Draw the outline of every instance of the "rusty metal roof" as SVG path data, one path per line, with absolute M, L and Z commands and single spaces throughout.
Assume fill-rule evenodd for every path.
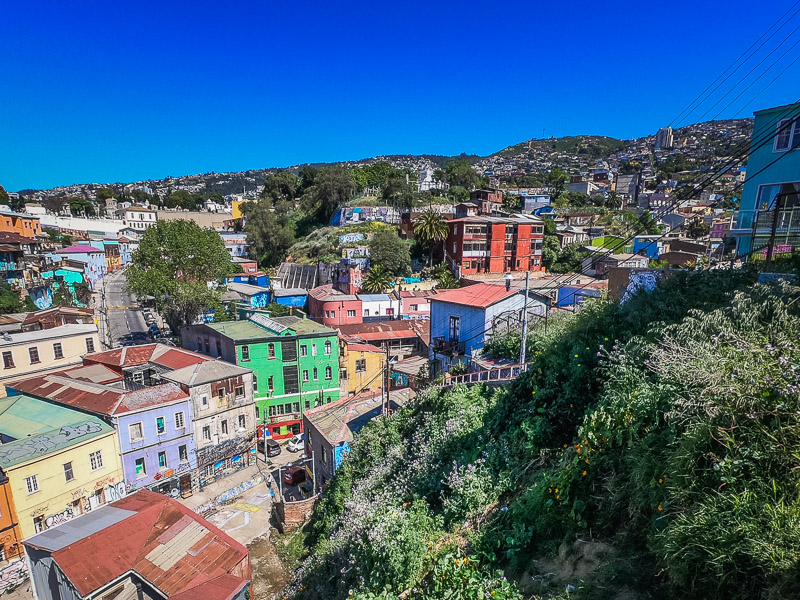
M 88 595 L 132 570 L 158 588 L 167 598 L 227 600 L 249 583 L 250 575 L 249 555 L 245 547 L 189 509 L 171 498 L 144 489 L 109 505 L 130 514 L 116 513 L 107 526 L 99 530 L 92 526 L 95 510 L 70 521 L 72 538 L 79 538 L 65 547 L 53 546 L 47 531 L 29 538 L 25 543 L 33 547 L 52 552 L 52 558 L 82 596 Z M 80 535 L 79 527 L 85 527 L 85 536 Z
M 154 343 L 134 346 L 127 346 L 111 350 L 89 354 L 84 357 L 84 364 L 91 363 L 99 363 L 114 367 L 124 368 L 152 363 L 172 369 L 177 369 L 213 359 L 206 356 L 183 349 L 163 344 Z

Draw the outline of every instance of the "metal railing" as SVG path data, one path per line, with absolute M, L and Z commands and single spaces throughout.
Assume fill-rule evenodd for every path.
M 465 354 L 465 342 L 454 339 L 450 339 L 443 337 L 433 337 L 433 352 L 440 354 L 446 354 L 454 356 Z
M 445 380 L 443 386 L 449 386 L 462 384 L 471 385 L 475 384 L 510 381 L 518 377 L 528 365 L 533 364 L 531 361 L 523 364 L 513 364 L 500 366 L 485 370 L 459 375 L 453 375 L 445 374 Z

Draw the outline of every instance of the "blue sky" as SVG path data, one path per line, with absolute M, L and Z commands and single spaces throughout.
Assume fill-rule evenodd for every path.
M 489 154 L 511 144 L 543 135 L 599 134 L 625 138 L 649 134 L 672 121 L 739 54 L 793 4 L 794 0 L 764 3 L 673 0 L 668 4 L 641 2 L 337 2 L 137 2 L 27 2 L 5 3 L 0 71 L 0 183 L 11 191 L 76 183 L 129 181 L 212 171 L 220 172 L 401 153 Z M 800 77 L 800 61 L 750 105 L 746 101 L 796 56 L 800 46 L 720 117 L 749 116 L 753 109 L 795 101 Z M 800 23 L 800 15 L 774 38 L 776 42 Z

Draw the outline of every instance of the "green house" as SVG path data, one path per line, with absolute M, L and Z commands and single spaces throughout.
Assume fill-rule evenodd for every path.
M 305 410 L 338 400 L 340 396 L 338 335 L 335 330 L 308 319 L 295 316 L 273 317 L 257 313 L 243 320 L 190 326 L 182 330 L 182 347 L 252 369 L 257 422 L 274 438 L 288 437 L 302 431 L 302 415 Z

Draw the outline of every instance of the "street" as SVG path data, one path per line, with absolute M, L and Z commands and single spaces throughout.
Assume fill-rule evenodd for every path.
M 123 268 L 106 276 L 102 281 L 104 288 L 104 307 L 107 311 L 108 332 L 104 340 L 110 343 L 113 348 L 122 345 L 140 344 L 150 341 L 147 324 L 135 296 L 126 291 L 126 281 Z

